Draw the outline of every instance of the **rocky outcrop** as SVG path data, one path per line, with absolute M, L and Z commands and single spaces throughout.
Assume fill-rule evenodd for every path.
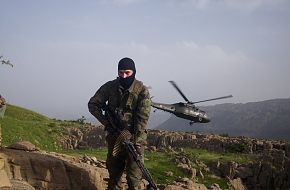
M 77 190 L 94 190 L 98 189 L 101 190 L 105 189 L 105 183 L 104 178 L 108 177 L 106 170 L 107 169 L 95 167 L 88 164 L 84 163 L 78 158 L 54 153 L 41 152 L 37 151 L 35 152 L 29 152 L 21 150 L 11 149 L 2 149 L 1 152 L 6 161 L 6 171 L 8 178 L 12 181 L 26 182 L 34 188 L 38 190 L 50 189 Z
M 249 189 L 261 190 L 282 189 L 290 189 L 290 177 L 289 173 L 290 169 L 290 159 L 286 157 L 284 152 L 280 150 L 272 150 L 262 154 L 262 155 L 253 162 L 244 164 L 238 164 L 234 162 L 215 162 L 208 164 L 209 169 L 216 175 L 224 178 L 228 178 L 231 185 L 236 186 L 240 187 L 236 189 L 242 189 L 246 187 Z
M 101 126 L 96 127 L 91 125 L 85 125 L 84 127 L 80 128 L 67 128 L 67 135 L 62 139 L 60 143 L 63 148 L 66 149 L 79 149 L 106 147 L 105 134 L 104 128 L 105 127 Z
M 273 150 L 266 152 L 260 156 L 260 157 L 257 162 L 253 163 L 253 164 L 248 166 L 250 170 L 248 170 L 253 172 L 252 175 L 249 173 L 247 178 L 243 178 L 243 180 L 248 187 L 250 188 L 254 187 L 257 189 L 263 189 L 267 190 L 274 189 L 290 189 L 290 173 L 289 175 L 290 167 L 290 159 L 285 156 L 285 152 L 280 150 L 277 150 L 273 149 Z M 236 174 L 239 175 L 239 173 Z M 248 175 L 243 175 L 246 176 Z
M 34 149 L 35 146 L 28 142 L 22 142 L 9 146 L 14 149 L 6 148 L 2 149 L 0 157 L 3 158 L 2 168 L 6 175 L 8 184 L 4 187 L 2 184 L 1 190 L 25 189 L 26 190 L 104 190 L 107 186 L 108 173 L 105 167 L 105 162 L 94 157 L 85 156 L 81 157 L 76 157 L 55 153 L 50 153 Z M 168 190 L 172 189 L 189 190 L 208 190 L 203 184 L 197 184 L 194 179 L 180 178 L 171 185 L 160 185 L 160 189 Z M 185 171 L 192 172 L 190 160 L 185 157 L 177 157 L 175 161 L 183 164 Z M 124 189 L 126 189 L 126 182 L 125 175 L 122 176 Z M 147 182 L 143 181 L 145 185 Z

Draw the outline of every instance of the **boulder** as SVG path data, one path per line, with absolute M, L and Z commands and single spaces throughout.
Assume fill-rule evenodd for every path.
M 12 186 L 10 187 L 5 187 L 1 188 L 0 186 L 0 190 L 35 190 L 35 188 L 30 185 L 30 184 L 25 181 L 21 180 L 11 180 L 11 182 Z
M 208 188 L 210 190 L 222 190 L 218 184 L 215 183 Z
M 8 147 L 8 148 L 13 149 L 19 150 L 30 151 L 35 151 L 39 150 L 35 145 L 28 141 L 21 141 L 17 142 L 9 146 Z
M 194 182 L 194 181 L 187 178 L 180 178 L 172 184 L 171 185 L 167 185 L 164 189 L 165 190 L 208 190 L 204 184 L 199 184 Z
M 235 179 L 229 179 L 229 189 L 232 190 L 247 190 L 246 186 L 243 185 L 245 184 L 243 184 L 241 179 L 239 178 Z
M 238 164 L 232 161 L 225 162 L 221 162 L 217 161 L 218 162 L 213 162 L 209 164 L 210 170 L 213 172 L 218 176 L 223 177 L 227 177 L 231 179 L 233 179 L 235 176 L 237 172 Z

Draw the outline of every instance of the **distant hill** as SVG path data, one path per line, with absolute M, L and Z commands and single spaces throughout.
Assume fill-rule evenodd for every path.
M 167 120 L 171 117 L 170 114 L 167 113 L 162 111 L 163 112 L 159 111 L 154 113 L 152 108 L 152 110 L 148 123 L 148 127 L 149 129 L 153 129 L 155 128 Z
M 274 99 L 266 101 L 234 104 L 230 103 L 211 106 L 201 107 L 201 109 L 206 111 L 211 118 L 211 122 L 206 124 L 199 124 L 197 123 L 190 126 L 188 121 L 177 117 L 173 115 L 167 121 L 156 127 L 156 129 L 172 131 L 191 131 L 208 133 L 219 134 L 227 134 L 231 136 L 242 136 L 272 139 L 290 139 L 290 99 Z

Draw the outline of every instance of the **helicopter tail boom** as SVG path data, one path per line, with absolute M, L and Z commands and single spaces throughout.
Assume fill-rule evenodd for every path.
M 173 106 L 169 104 L 165 104 L 159 103 L 151 102 L 151 106 L 157 109 L 159 109 L 167 112 L 174 113 L 175 109 L 175 107 L 173 107 Z

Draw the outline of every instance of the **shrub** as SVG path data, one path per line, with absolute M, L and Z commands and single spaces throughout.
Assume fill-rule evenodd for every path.
M 241 153 L 245 152 L 246 149 L 247 151 L 247 145 L 243 144 L 232 144 L 231 146 L 230 144 L 229 151 L 229 152 L 236 153 Z

